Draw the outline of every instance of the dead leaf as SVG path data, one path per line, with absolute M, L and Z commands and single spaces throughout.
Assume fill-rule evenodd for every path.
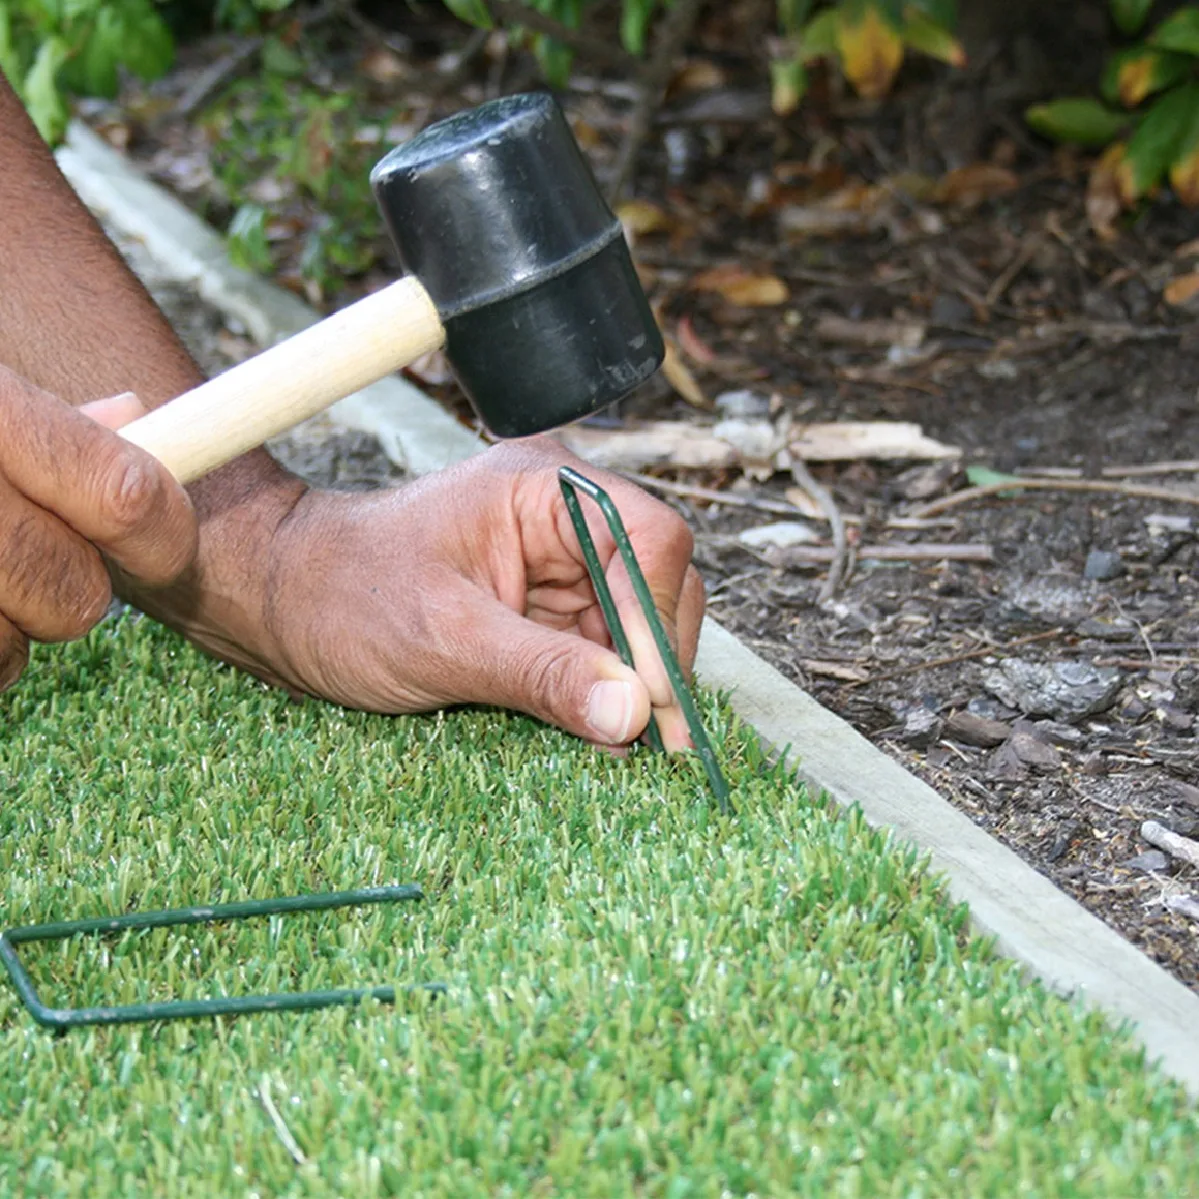
M 691 371 L 682 358 L 672 339 L 664 338 L 665 354 L 662 366 L 663 375 L 677 394 L 694 407 L 705 410 L 711 410 L 714 405 L 700 386 Z
M 451 382 L 454 377 L 448 358 L 443 349 L 436 349 L 419 357 L 408 364 L 405 371 L 427 386 L 439 386 Z
M 616 210 L 616 214 L 627 231 L 635 235 L 643 235 L 668 230 L 672 223 L 667 213 L 659 206 L 648 200 L 634 199 L 620 205 Z
M 799 486 L 791 486 L 784 491 L 784 498 L 797 509 L 800 514 L 810 519 L 827 520 L 827 513 L 815 498 L 805 489 Z
M 1019 181 L 1014 172 L 1005 167 L 989 162 L 979 162 L 952 170 L 940 179 L 933 189 L 932 198 L 935 202 L 971 209 L 989 199 L 1008 194 L 1017 189 Z
M 372 81 L 383 85 L 394 84 L 409 77 L 409 70 L 403 59 L 391 49 L 381 45 L 376 45 L 366 51 L 359 62 L 359 72 Z
M 716 63 L 708 59 L 696 59 L 685 64 L 672 78 L 667 97 L 672 98 L 681 94 L 708 91 L 726 86 L 728 79 L 727 72 Z
M 790 297 L 789 289 L 784 281 L 773 275 L 753 274 L 739 266 L 731 264 L 712 268 L 695 276 L 690 285 L 694 290 L 720 294 L 727 302 L 740 307 L 772 307 L 785 303 Z
M 1163 292 L 1163 297 L 1167 303 L 1176 306 L 1185 305 L 1199 293 L 1199 272 L 1193 272 L 1175 278 L 1168 283 Z
M 689 316 L 685 315 L 678 320 L 676 327 L 676 338 L 679 348 L 685 356 L 700 365 L 711 365 L 718 360 L 717 354 L 696 332 Z
M 828 677 L 839 681 L 860 683 L 868 680 L 869 676 L 868 672 L 859 667 L 845 663 L 833 661 L 810 659 L 801 659 L 800 664 L 802 668 L 812 675 L 820 677 Z
M 1119 216 L 1122 206 L 1121 187 L 1119 169 L 1123 159 L 1125 143 L 1117 142 L 1108 148 L 1095 164 L 1089 175 L 1086 198 L 1086 212 L 1092 229 L 1100 240 L 1111 243 L 1117 236 L 1115 222 Z
M 836 45 L 845 75 L 860 95 L 867 99 L 878 99 L 886 94 L 902 62 L 904 50 L 901 34 L 885 20 L 879 10 L 872 5 L 860 6 L 843 6 L 836 11 Z
M 904 460 L 914 459 L 933 460 L 961 457 L 961 450 L 925 436 L 920 426 L 910 422 L 870 421 L 862 422 L 843 421 L 792 425 L 787 449 L 796 457 L 808 461 Z

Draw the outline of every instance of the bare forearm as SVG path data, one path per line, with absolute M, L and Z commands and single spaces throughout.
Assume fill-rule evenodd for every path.
M 0 75 L 0 249 L 0 363 L 74 405 L 124 391 L 134 391 L 145 406 L 154 408 L 201 382 L 203 375 L 158 308 L 64 179 L 20 103 Z M 201 522 L 201 554 L 196 569 L 169 592 L 146 592 L 118 577 L 119 590 L 149 610 L 205 640 L 204 626 L 230 620 L 235 624 L 258 621 L 255 571 L 267 538 L 304 489 L 260 450 L 237 460 L 189 489 Z

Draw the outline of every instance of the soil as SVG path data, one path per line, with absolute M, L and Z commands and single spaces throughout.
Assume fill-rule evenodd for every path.
M 909 420 L 962 455 L 947 464 L 866 461 L 808 465 L 847 518 L 853 544 L 907 547 L 912 560 L 876 561 L 860 555 L 831 599 L 820 597 L 829 567 L 802 563 L 799 550 L 746 546 L 738 534 L 778 520 L 796 484 L 783 470 L 699 472 L 654 466 L 693 528 L 715 618 L 1188 985 L 1199 989 L 1199 922 L 1169 908 L 1170 897 L 1199 893 L 1199 871 L 1150 849 L 1140 826 L 1153 819 L 1184 835 L 1199 836 L 1199 641 L 1195 461 L 1131 479 L 1125 469 L 1186 461 L 1199 441 L 1199 330 L 1194 309 L 1165 302 L 1163 289 L 1190 269 L 1199 222 L 1165 195 L 1120 222 L 1115 240 L 1097 238 L 1085 211 L 1086 162 L 1030 138 L 1021 121 L 1026 104 L 1098 78 L 1104 33 L 1074 5 L 1030 39 L 990 27 L 974 31 L 970 66 L 958 72 L 913 65 L 884 106 L 860 104 L 826 80 L 794 117 L 769 117 L 755 22 L 733 20 L 756 6 L 726 5 L 696 32 L 686 63 L 719 86 L 696 94 L 678 82 L 641 153 L 630 194 L 667 215 L 661 230 L 636 236 L 636 252 L 666 329 L 678 337 L 697 381 L 709 396 L 749 389 L 779 420 Z M 484 55 L 455 74 L 443 54 L 466 44 L 462 30 L 419 4 L 397 15 L 391 45 L 426 118 L 530 83 L 527 59 Z M 173 165 L 206 152 L 197 123 L 172 116 L 169 102 L 229 48 L 217 41 L 189 49 L 174 75 L 146 96 L 131 90 L 117 107 L 91 106 L 88 117 L 186 200 L 219 214 L 213 194 L 180 185 Z M 966 466 L 1166 487 L 1185 499 L 1049 490 L 983 496 L 921 521 L 921 506 L 962 491 Z M 604 180 L 628 116 L 627 87 L 587 72 L 562 98 Z M 366 438 L 325 444 L 310 434 L 275 447 L 292 466 L 335 485 L 371 486 L 397 477 Z M 151 279 L 156 294 L 211 371 L 239 353 L 237 330 Z M 786 301 L 749 308 L 691 285 L 698 272 L 731 262 L 786 283 Z M 658 383 L 597 423 L 600 428 L 651 418 L 710 425 L 715 418 Z M 821 210 L 833 195 L 853 214 L 837 232 L 794 237 L 795 214 Z M 920 545 L 989 546 L 990 561 L 921 560 Z M 369 47 L 360 33 L 342 31 L 340 63 L 356 63 Z M 1035 677 L 1016 692 L 1003 676 L 1060 668 L 1053 687 Z M 372 284 L 369 272 L 323 300 L 331 306 Z M 426 374 L 428 388 L 469 419 L 452 389 Z M 828 525 L 798 512 L 785 519 L 804 520 L 827 542 Z M 700 490 L 722 490 L 741 506 L 712 502 Z M 716 98 L 723 115 L 695 115 Z

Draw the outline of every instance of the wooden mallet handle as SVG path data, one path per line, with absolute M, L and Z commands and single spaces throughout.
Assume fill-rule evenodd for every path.
M 359 301 L 167 403 L 120 430 L 121 436 L 157 457 L 181 483 L 189 483 L 440 346 L 446 334 L 435 307 L 421 283 L 410 275 Z

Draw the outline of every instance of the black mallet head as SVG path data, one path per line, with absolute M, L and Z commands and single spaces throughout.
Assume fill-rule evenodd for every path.
M 440 121 L 384 157 L 371 173 L 371 185 L 405 270 L 418 278 L 436 307 L 445 329 L 447 353 L 459 381 L 485 426 L 498 437 L 522 437 L 554 428 L 607 407 L 650 377 L 664 360 L 663 340 L 634 270 L 619 221 L 609 209 L 557 103 L 546 93 L 503 98 Z

